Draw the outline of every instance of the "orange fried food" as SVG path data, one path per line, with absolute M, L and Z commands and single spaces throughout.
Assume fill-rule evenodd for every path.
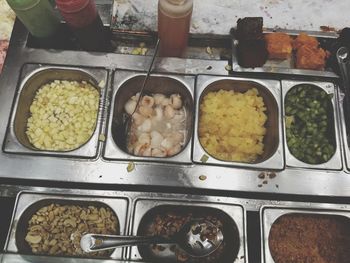
M 320 48 L 307 45 L 303 45 L 297 49 L 296 58 L 296 67 L 300 69 L 301 69 L 324 70 L 325 64 L 326 59 L 328 55 L 327 52 Z
M 289 58 L 292 52 L 292 40 L 290 36 L 284 33 L 270 33 L 265 35 L 265 38 L 266 44 L 270 59 L 285 59 Z
M 310 36 L 305 33 L 300 33 L 297 38 L 293 41 L 292 46 L 293 44 L 293 49 L 299 49 L 301 46 L 306 45 L 310 47 L 316 48 L 320 45 L 319 44 L 318 40 L 314 37 Z

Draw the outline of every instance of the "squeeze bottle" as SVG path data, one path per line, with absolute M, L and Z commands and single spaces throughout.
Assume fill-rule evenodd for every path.
M 188 37 L 189 33 L 190 23 L 193 7 L 193 0 L 159 0 L 158 5 L 158 36 L 160 39 L 160 55 L 163 56 L 180 57 L 184 55 L 184 52 L 187 46 Z
M 105 51 L 110 48 L 110 44 L 101 19 L 98 12 L 96 8 L 95 2 L 92 0 L 56 0 L 56 5 L 62 16 L 73 33 L 76 37 L 82 49 L 89 51 Z
M 52 6 L 48 0 L 7 0 L 7 2 L 12 9 L 13 9 L 17 16 L 33 36 L 39 38 L 46 38 L 54 35 L 60 24 L 59 18 L 55 16 L 54 10 Z

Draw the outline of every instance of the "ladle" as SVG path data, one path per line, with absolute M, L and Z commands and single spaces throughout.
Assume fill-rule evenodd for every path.
M 215 251 L 221 244 L 224 238 L 221 230 L 212 223 L 206 220 L 194 220 L 186 223 L 177 233 L 170 237 L 152 236 L 123 236 L 113 235 L 91 234 L 86 234 L 82 236 L 80 244 L 83 251 L 88 253 L 119 247 L 152 244 L 176 244 L 191 256 L 194 257 L 202 257 L 207 256 Z

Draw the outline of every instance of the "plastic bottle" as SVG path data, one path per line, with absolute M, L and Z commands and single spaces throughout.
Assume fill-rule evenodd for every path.
M 26 27 L 31 34 L 35 37 L 42 38 L 46 38 L 54 35 L 60 24 L 59 18 L 55 15 L 54 10 L 52 6 L 48 0 L 7 0 L 7 2 L 12 9 L 13 9 L 17 16 Z
M 183 56 L 185 50 L 187 46 L 188 37 L 189 33 L 190 23 L 193 7 L 193 0 L 159 0 L 158 5 L 158 33 L 160 40 L 160 55 L 163 56 L 179 57 Z
M 110 47 L 109 41 L 106 33 L 101 19 L 96 8 L 95 2 L 92 0 L 56 0 L 56 4 L 58 9 L 68 25 L 77 39 L 82 49 L 89 51 L 107 51 Z

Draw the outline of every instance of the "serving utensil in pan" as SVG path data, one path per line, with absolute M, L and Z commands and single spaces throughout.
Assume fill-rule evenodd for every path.
M 115 126 L 118 131 L 118 133 L 121 138 L 120 141 L 124 144 L 120 146 L 123 148 L 121 149 L 125 150 L 127 149 L 128 139 L 128 133 L 129 133 L 132 122 L 132 117 L 137 110 L 140 102 L 144 93 L 145 88 L 151 73 L 155 59 L 156 55 L 157 56 L 160 39 L 157 39 L 157 40 L 153 56 L 146 75 L 143 82 L 139 92 L 139 96 L 137 100 L 136 105 L 132 113 L 130 114 L 125 113 L 123 116 L 121 123 Z
M 176 244 L 180 247 L 192 257 L 202 257 L 207 256 L 215 251 L 221 244 L 224 238 L 221 230 L 217 226 L 210 222 L 205 220 L 192 220 L 183 225 L 179 232 L 170 237 L 154 236 L 121 236 L 113 235 L 91 234 L 86 234 L 82 236 L 80 244 L 83 251 L 88 253 L 119 247 L 150 244 Z

